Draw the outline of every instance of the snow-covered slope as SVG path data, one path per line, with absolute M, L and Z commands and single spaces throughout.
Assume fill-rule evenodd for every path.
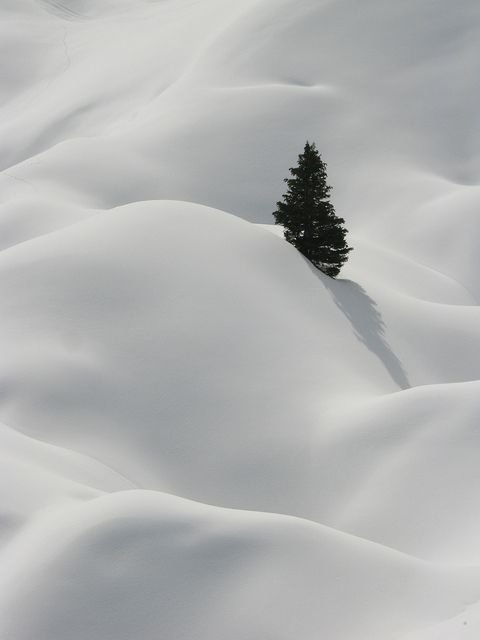
M 293 640 L 461 640 L 480 636 L 480 516 L 478 511 L 480 428 L 480 204 L 476 67 L 479 54 L 479 4 L 473 0 L 458 3 L 331 0 L 165 1 L 89 0 L 3 0 L 0 4 L 1 95 L 0 148 L 0 637 L 10 640 L 250 639 Z M 307 137 L 315 140 L 328 163 L 336 209 L 346 219 L 355 251 L 338 282 L 321 275 L 268 225 L 285 176 Z

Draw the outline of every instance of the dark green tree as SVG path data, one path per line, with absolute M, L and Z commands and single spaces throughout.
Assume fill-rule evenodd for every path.
M 347 231 L 344 227 L 344 219 L 337 216 L 334 208 L 329 199 L 331 188 L 327 183 L 326 165 L 322 160 L 315 144 L 307 141 L 303 153 L 299 155 L 297 167 L 290 168 L 291 177 L 284 180 L 289 187 L 282 201 L 277 202 L 277 209 L 274 213 L 275 223 L 283 226 L 285 239 L 296 247 L 312 264 L 331 277 L 337 276 L 343 264 L 347 261 L 349 253 L 352 249 L 348 246 L 345 238 Z

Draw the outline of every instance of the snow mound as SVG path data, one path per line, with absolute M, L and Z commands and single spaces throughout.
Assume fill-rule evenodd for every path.
M 193 628 L 197 637 L 258 637 L 264 633 L 271 637 L 313 637 L 319 627 L 333 637 L 355 638 L 359 626 L 379 638 L 393 623 L 399 631 L 409 630 L 404 618 L 407 611 L 417 624 L 431 621 L 439 605 L 448 610 L 468 592 L 472 578 L 462 570 L 433 570 L 423 563 L 311 523 L 287 517 L 226 510 L 192 503 L 163 494 L 135 491 L 99 498 L 73 511 L 53 512 L 19 536 L 10 554 L 11 563 L 15 562 L 13 588 L 7 572 L 0 579 L 0 594 L 5 580 L 10 588 L 1 605 L 6 605 L 6 633 L 21 640 L 34 636 L 40 640 L 67 636 L 73 640 L 84 638 L 86 628 L 90 637 L 121 640 L 140 634 L 144 639 L 157 638 L 159 630 L 167 637 L 191 638 Z M 22 615 L 25 599 L 34 603 L 27 616 Z M 319 588 L 319 575 L 324 586 Z

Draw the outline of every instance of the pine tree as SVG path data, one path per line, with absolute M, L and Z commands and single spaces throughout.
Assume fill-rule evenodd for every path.
M 348 254 L 352 249 L 348 247 L 345 238 L 347 231 L 343 226 L 345 221 L 335 214 L 335 210 L 328 198 L 331 188 L 327 183 L 326 165 L 322 160 L 315 144 L 306 141 L 303 154 L 299 155 L 297 167 L 290 168 L 291 178 L 284 178 L 289 188 L 281 201 L 277 202 L 277 210 L 273 213 L 276 224 L 283 225 L 285 239 L 292 244 L 315 266 L 331 277 L 338 275 L 342 266 L 348 259 Z

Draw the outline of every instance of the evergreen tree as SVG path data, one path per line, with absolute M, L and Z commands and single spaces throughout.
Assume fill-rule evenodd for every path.
M 345 220 L 335 215 L 335 210 L 328 198 L 331 188 L 327 183 L 326 165 L 322 160 L 315 144 L 306 141 L 303 154 L 299 155 L 297 167 L 290 168 L 291 178 L 284 178 L 289 188 L 281 201 L 277 202 L 277 210 L 273 213 L 276 224 L 283 225 L 285 239 L 296 247 L 315 266 L 331 277 L 335 277 L 348 258 L 348 254 L 352 249 L 348 247 L 345 238 L 347 231 L 343 226 Z

